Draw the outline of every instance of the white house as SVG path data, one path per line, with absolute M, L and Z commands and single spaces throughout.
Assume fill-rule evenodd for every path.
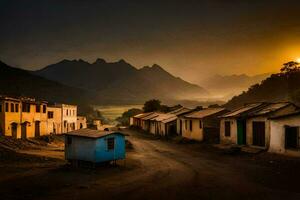
M 246 143 L 246 120 L 248 116 L 248 114 L 254 111 L 258 110 L 266 105 L 265 103 L 249 103 L 251 104 L 246 104 L 243 106 L 225 114 L 219 117 L 221 118 L 220 125 L 220 142 L 224 144 L 234 144 L 245 145 Z
M 246 121 L 246 145 L 248 145 L 254 147 L 258 147 L 267 149 L 269 147 L 270 141 L 270 121 L 268 118 L 289 113 L 294 111 L 298 109 L 298 107 L 291 103 L 287 102 L 279 102 L 277 103 L 269 103 L 265 106 L 262 108 L 253 112 L 249 113 L 247 118 Z
M 282 154 L 294 156 L 300 156 L 300 111 L 295 111 L 290 113 L 270 118 L 270 141 L 269 152 Z
M 61 108 L 61 113 L 62 129 L 61 127 L 62 133 L 66 133 L 75 130 L 77 130 L 77 107 L 76 105 L 62 104 L 56 104 L 53 106 L 60 108 Z

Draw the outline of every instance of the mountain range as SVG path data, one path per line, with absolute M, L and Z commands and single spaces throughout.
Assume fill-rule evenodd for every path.
M 4 94 L 18 96 L 30 96 L 55 102 L 61 102 L 83 104 L 140 104 L 149 99 L 157 98 L 163 101 L 171 101 L 190 100 L 189 97 L 200 96 L 204 96 L 209 93 L 198 85 L 192 84 L 172 75 L 156 64 L 150 67 L 147 66 L 140 69 L 135 68 L 124 60 L 109 63 L 102 59 L 98 59 L 93 63 L 89 63 L 81 59 L 79 60 L 65 60 L 48 66 L 36 71 L 28 71 L 23 69 L 12 67 L 0 61 L 0 94 Z
M 64 60 L 55 64 L 50 65 L 39 70 L 31 72 L 34 74 L 72 87 L 80 88 L 94 94 L 99 103 L 104 104 L 121 104 L 142 103 L 148 99 L 157 98 L 164 101 L 173 100 L 182 100 L 197 96 L 202 97 L 206 96 L 208 92 L 198 85 L 192 84 L 172 75 L 156 64 L 150 67 L 146 66 L 140 69 L 136 68 L 124 60 L 120 60 L 117 62 L 107 62 L 103 59 L 98 59 L 92 64 L 80 59 L 78 60 Z
M 54 102 L 82 103 L 87 101 L 89 94 L 85 91 L 81 89 L 75 88 L 53 81 L 44 78 L 39 76 L 34 75 L 30 72 L 26 70 L 21 69 L 12 67 L 0 61 L 0 95 L 21 96 L 27 96 L 34 97 L 41 100 L 46 100 Z
M 262 74 L 257 74 L 259 75 L 250 76 L 245 74 L 235 75 L 236 74 L 230 75 L 220 75 L 218 74 L 208 78 L 198 83 L 200 84 L 209 91 L 210 91 L 211 95 L 215 96 L 222 99 L 223 100 L 228 100 L 232 98 L 232 97 L 241 93 L 247 90 L 250 86 L 260 82 L 265 79 L 271 75 L 271 73 L 266 73 Z

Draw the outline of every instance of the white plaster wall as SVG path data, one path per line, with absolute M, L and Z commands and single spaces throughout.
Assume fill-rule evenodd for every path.
M 202 128 L 200 128 L 200 119 L 187 119 L 183 121 L 182 136 L 183 137 L 190 139 L 193 139 L 198 141 L 202 141 L 203 139 L 203 122 L 202 124 Z M 190 131 L 190 120 L 192 120 L 192 131 Z M 184 124 L 187 123 L 187 126 Z
M 285 126 L 293 126 L 300 127 L 300 116 L 290 116 L 290 117 L 274 120 L 270 120 L 270 143 L 269 152 L 284 154 L 296 156 L 300 156 L 300 151 L 286 150 L 285 147 Z
M 222 118 L 220 122 L 220 143 L 225 144 L 237 144 L 237 121 L 234 119 L 228 119 Z M 225 121 L 230 121 L 230 125 L 231 135 L 229 136 L 225 136 Z

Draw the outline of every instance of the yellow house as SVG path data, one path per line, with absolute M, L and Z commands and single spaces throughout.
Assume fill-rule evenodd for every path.
M 48 134 L 47 121 L 47 102 L 41 101 L 43 102 L 38 102 L 31 98 L 23 98 L 1 97 L 0 100 L 0 116 L 1 114 L 0 121 L 0 130 L 1 134 L 6 136 L 10 136 L 14 138 L 20 138 L 24 139 L 30 137 L 37 137 L 43 135 Z
M 21 102 L 20 99 L 9 97 L 0 96 L 0 134 L 4 136 L 10 136 L 16 138 L 20 138 L 21 136 L 21 114 L 20 110 L 21 106 Z
M 48 133 L 53 134 L 61 134 L 62 132 L 62 109 L 61 107 L 57 107 L 53 105 L 49 106 L 48 107 Z
M 218 117 L 222 115 L 227 112 L 228 112 L 226 109 L 222 108 L 206 108 L 208 109 L 204 109 L 192 112 L 181 117 L 179 118 L 185 123 L 181 123 L 182 128 L 181 126 L 182 137 L 184 137 L 190 139 L 201 141 L 214 142 L 219 142 L 219 135 L 220 127 L 219 129 L 220 120 Z
M 21 108 L 21 138 L 39 137 L 39 136 L 48 134 L 47 119 L 47 102 L 43 101 L 39 102 L 34 99 L 30 98 L 21 98 L 21 103 L 22 101 Z

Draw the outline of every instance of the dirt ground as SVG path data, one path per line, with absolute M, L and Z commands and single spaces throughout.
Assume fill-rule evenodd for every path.
M 63 159 L 63 151 L 60 142 L 49 145 L 34 146 L 34 148 L 20 148 L 17 153 L 10 151 L 1 154 L 2 158 L 0 162 L 0 187 L 1 199 L 73 199 L 151 199 L 300 199 L 300 190 L 299 186 L 300 174 L 300 160 L 296 158 L 287 158 L 266 153 L 261 153 L 256 155 L 243 153 L 229 154 L 206 144 L 180 144 L 170 141 L 164 141 L 130 130 L 124 131 L 129 134 L 128 139 L 133 145 L 133 150 L 128 150 L 126 162 L 120 161 L 117 166 L 104 166 L 93 169 L 86 168 L 76 169 L 70 167 Z M 5 151 L 0 148 L 0 152 Z

